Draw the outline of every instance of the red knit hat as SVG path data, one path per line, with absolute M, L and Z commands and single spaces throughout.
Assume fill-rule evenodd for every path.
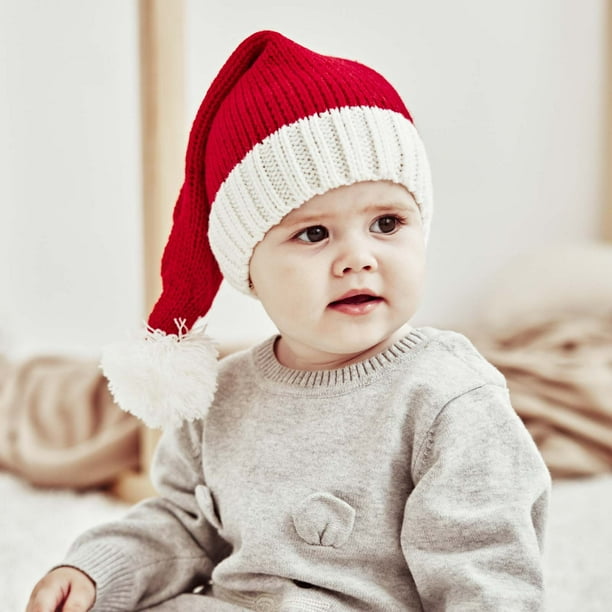
M 316 195 L 361 181 L 388 180 L 406 186 L 419 206 L 427 238 L 432 210 L 431 179 L 426 155 L 409 113 L 396 91 L 378 72 L 353 61 L 317 54 L 272 31 L 261 31 L 244 40 L 225 63 L 206 94 L 192 126 L 186 157 L 185 177 L 173 215 L 173 226 L 162 260 L 163 291 L 150 316 L 144 339 L 106 348 L 102 364 L 117 402 L 152 426 L 175 425 L 204 416 L 215 392 L 216 352 L 200 321 L 210 308 L 223 278 L 245 293 L 249 293 L 249 263 L 254 248 L 284 216 Z

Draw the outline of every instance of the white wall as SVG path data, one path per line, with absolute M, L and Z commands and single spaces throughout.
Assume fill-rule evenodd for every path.
M 187 0 L 188 115 L 192 117 L 207 87 L 227 56 L 244 37 L 257 29 L 274 28 L 317 50 L 361 60 L 384 73 L 404 96 L 428 149 L 434 173 L 436 210 L 429 252 L 429 281 L 427 295 L 415 322 L 448 326 L 468 320 L 490 278 L 515 254 L 543 245 L 596 238 L 603 187 L 605 0 L 516 0 L 512 3 L 487 0 L 378 0 L 312 0 L 305 2 Z M 95 352 L 100 345 L 136 326 L 142 317 L 137 36 L 137 4 L 135 0 L 0 0 L 0 347 L 19 353 L 47 351 Z M 222 340 L 264 336 L 271 328 L 255 301 L 223 292 L 211 315 L 211 331 Z
M 307 2 L 244 1 L 207 2 L 188 0 L 188 48 L 190 117 L 194 114 L 204 92 L 224 60 L 244 37 L 258 29 L 275 29 L 316 50 L 359 60 L 381 71 L 398 88 L 414 116 L 432 162 L 436 208 L 429 250 L 429 279 L 426 297 L 414 322 L 446 326 L 467 323 L 491 277 L 517 253 L 560 242 L 595 239 L 603 197 L 605 0 L 537 0 L 494 1 L 406 0 L 311 0 Z M 211 324 L 220 334 L 235 335 L 247 319 L 264 320 L 250 300 L 227 291 L 219 300 L 221 307 L 211 313 Z
M 0 0 L 0 348 L 17 355 L 41 352 L 97 353 L 100 345 L 131 327 L 142 315 L 139 122 L 136 3 L 119 0 L 53 0 Z

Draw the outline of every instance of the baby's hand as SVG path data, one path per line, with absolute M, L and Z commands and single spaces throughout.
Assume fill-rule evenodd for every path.
M 61 567 L 53 570 L 40 580 L 34 588 L 27 606 L 26 612 L 54 612 L 58 611 L 65 612 L 86 612 L 92 607 L 95 601 L 96 591 L 95 583 L 84 573 L 72 567 Z

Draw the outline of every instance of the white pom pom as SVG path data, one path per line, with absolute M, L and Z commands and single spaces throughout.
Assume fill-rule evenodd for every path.
M 178 334 L 167 334 L 159 330 L 145 328 L 138 337 L 109 345 L 103 350 L 101 364 L 102 369 L 109 382 L 109 387 L 116 401 L 122 409 L 137 416 L 149 427 L 158 428 L 178 427 L 183 421 L 191 421 L 205 417 L 216 390 L 217 364 L 217 350 L 212 340 L 206 335 L 202 319 L 198 319 L 190 331 L 185 331 L 185 320 L 176 320 Z

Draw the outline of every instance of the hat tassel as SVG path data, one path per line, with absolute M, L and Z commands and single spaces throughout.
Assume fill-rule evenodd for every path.
M 101 367 L 109 382 L 109 388 L 115 400 L 122 409 L 137 416 L 149 427 L 163 429 L 177 427 L 183 422 L 204 418 L 214 397 L 216 386 L 218 351 L 212 339 L 205 334 L 205 326 L 200 317 L 189 331 L 185 319 L 174 319 L 178 333 L 172 334 L 147 326 L 134 338 L 109 345 L 102 352 Z

